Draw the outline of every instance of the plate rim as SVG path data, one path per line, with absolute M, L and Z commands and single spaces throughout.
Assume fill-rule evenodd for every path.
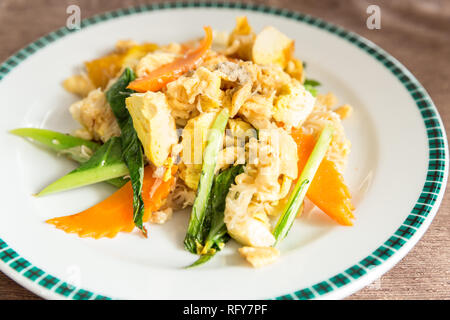
M 380 63 L 396 77 L 414 100 L 424 122 L 428 140 L 428 161 L 427 176 L 419 198 L 407 217 L 396 231 L 374 251 L 362 260 L 330 278 L 304 288 L 271 299 L 280 300 L 333 299 L 346 297 L 372 282 L 390 269 L 407 254 L 427 230 L 438 210 L 445 192 L 449 166 L 448 145 L 445 129 L 438 111 L 427 91 L 407 68 L 391 55 L 369 40 L 351 31 L 313 16 L 292 10 L 257 4 L 235 2 L 197 1 L 195 2 L 164 2 L 123 8 L 98 14 L 81 21 L 80 29 L 74 30 L 63 27 L 47 34 L 17 51 L 0 65 L 0 81 L 24 60 L 39 50 L 67 35 L 101 22 L 139 13 L 168 9 L 204 8 L 248 10 L 283 17 L 313 26 L 346 40 L 368 54 Z M 102 300 L 110 300 L 110 297 L 74 286 L 47 273 L 24 258 L 0 237 L 0 270 L 16 282 L 43 298 L 83 300 L 89 299 Z

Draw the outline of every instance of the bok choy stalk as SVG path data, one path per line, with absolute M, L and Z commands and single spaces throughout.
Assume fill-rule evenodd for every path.
M 144 165 L 143 148 L 134 128 L 132 119 L 126 107 L 125 99 L 134 91 L 126 88 L 136 77 L 132 69 L 126 68 L 122 74 L 114 84 L 110 87 L 106 93 L 106 98 L 115 116 L 121 131 L 122 158 L 128 168 L 133 191 L 133 219 L 136 226 L 143 232 L 144 236 L 147 236 L 147 231 L 143 225 L 144 205 L 143 199 L 141 194 L 142 190 L 144 170 Z
M 228 109 L 224 108 L 218 114 L 211 127 L 208 135 L 206 147 L 203 156 L 203 161 L 200 179 L 198 186 L 197 194 L 193 205 L 188 228 L 184 243 L 186 249 L 192 253 L 197 253 L 197 251 L 202 245 L 205 235 L 204 231 L 205 223 L 205 217 L 214 177 L 214 172 L 217 160 L 217 155 L 222 144 L 225 127 L 229 118 L 229 113 Z
M 207 209 L 205 216 L 205 239 L 201 253 L 200 251 L 201 257 L 189 267 L 192 267 L 200 265 L 211 259 L 217 251 L 221 250 L 230 237 L 227 233 L 227 229 L 224 221 L 225 201 L 231 185 L 234 183 L 236 176 L 244 171 L 244 165 L 238 165 L 227 169 L 215 176 Z
M 63 155 L 81 164 L 82 164 L 89 160 L 93 154 L 102 146 L 95 142 L 79 138 L 69 135 L 49 130 L 36 128 L 20 128 L 9 131 L 13 134 L 39 143 L 60 155 Z M 123 186 L 129 179 L 108 177 L 107 183 L 119 188 Z M 57 192 L 58 190 L 53 191 Z
M 119 137 L 113 137 L 100 147 L 89 160 L 81 164 L 80 167 L 74 170 L 51 184 L 41 191 L 37 196 L 42 196 L 61 191 L 69 190 L 75 188 L 103 181 L 114 178 L 122 177 L 128 174 L 128 168 L 122 160 L 122 151 Z
M 302 204 L 310 184 L 312 181 L 330 145 L 334 130 L 332 126 L 328 125 L 323 129 L 309 158 L 303 170 L 300 175 L 294 188 L 288 200 L 286 207 L 280 217 L 273 231 L 273 234 L 276 240 L 274 246 L 286 237 Z
M 69 135 L 49 130 L 36 128 L 20 128 L 9 131 L 12 134 L 38 142 L 55 152 L 59 154 L 66 155 L 70 158 L 80 163 L 82 163 L 88 160 L 92 154 L 100 148 L 100 144 L 94 142 Z

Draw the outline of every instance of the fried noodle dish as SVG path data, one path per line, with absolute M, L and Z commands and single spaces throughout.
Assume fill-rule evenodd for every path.
M 239 253 L 255 268 L 275 262 L 281 256 L 277 246 L 287 235 L 293 223 L 300 223 L 305 202 L 319 209 L 340 225 L 350 226 L 354 218 L 350 192 L 344 182 L 343 176 L 351 145 L 345 134 L 342 121 L 352 115 L 352 107 L 347 104 L 339 105 L 333 93 L 319 94 L 319 82 L 307 77 L 304 62 L 294 56 L 294 41 L 271 25 L 257 32 L 252 29 L 246 17 L 237 17 L 235 29 L 230 32 L 214 31 L 208 26 L 204 27 L 204 38 L 162 45 L 120 40 L 109 54 L 84 63 L 84 72 L 67 78 L 62 84 L 67 91 L 79 96 L 80 100 L 70 106 L 69 111 L 82 127 L 69 135 L 43 129 L 29 128 L 15 129 L 12 133 L 35 141 L 79 163 L 78 167 L 43 189 L 37 197 L 102 182 L 112 185 L 118 189 L 105 200 L 81 212 L 45 221 L 68 233 L 74 233 L 81 237 L 113 238 L 120 232 L 131 232 L 137 227 L 145 238 L 152 224 L 163 224 L 174 214 L 186 214 L 182 209 L 191 210 L 184 242 L 185 249 L 198 256 L 189 268 L 205 263 L 221 250 L 231 238 L 240 244 Z

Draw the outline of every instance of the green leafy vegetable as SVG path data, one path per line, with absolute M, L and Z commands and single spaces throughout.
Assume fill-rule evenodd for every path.
M 321 85 L 321 83 L 315 80 L 311 79 L 305 79 L 304 84 L 305 86 L 309 86 L 316 87 Z
M 79 138 L 69 135 L 45 129 L 31 128 L 20 128 L 9 131 L 12 134 L 38 142 L 55 152 L 65 155 L 74 160 L 80 163 L 87 161 L 94 152 L 100 148 L 100 144 L 87 140 Z
M 210 260 L 217 251 L 221 250 L 229 238 L 224 220 L 225 202 L 227 194 L 237 175 L 241 174 L 244 170 L 244 165 L 239 165 L 227 169 L 217 175 L 214 178 L 211 194 L 209 198 L 209 202 L 205 216 L 205 222 L 204 227 L 205 241 L 203 247 L 200 253 L 202 256 L 189 267 L 192 267 L 200 265 Z
M 205 244 L 203 250 L 205 253 L 209 251 L 209 249 L 214 247 L 217 249 L 221 248 L 228 238 L 224 240 L 224 237 L 227 233 L 227 229 L 224 220 L 225 203 L 226 197 L 231 186 L 234 182 L 237 175 L 241 174 L 244 170 L 244 165 L 238 165 L 227 169 L 217 175 L 214 180 L 209 203 L 208 211 L 206 215 L 209 222 L 209 231 L 205 239 Z
M 205 216 L 214 176 L 214 171 L 216 166 L 218 150 L 222 144 L 225 127 L 229 118 L 229 111 L 225 107 L 217 116 L 210 129 L 204 154 L 201 174 L 196 197 L 193 206 L 191 214 L 187 233 L 184 241 L 185 247 L 187 250 L 193 253 L 197 253 L 197 250 L 203 242 L 205 236 L 204 231 Z
M 129 178 L 123 177 L 117 177 L 119 178 L 115 178 L 104 181 L 107 182 L 109 184 L 118 188 L 120 188 L 126 184 L 129 180 Z
M 323 129 L 315 146 L 293 190 L 290 196 L 285 209 L 281 215 L 273 231 L 273 234 L 276 240 L 275 245 L 280 241 L 286 237 L 301 206 L 310 184 L 314 177 L 329 147 L 334 130 L 332 126 L 328 125 Z
M 306 79 L 303 84 L 306 90 L 310 92 L 314 97 L 316 97 L 318 92 L 317 87 L 321 85 L 321 83 L 315 80 L 311 79 Z
M 213 257 L 215 253 L 207 253 L 209 254 L 204 254 L 199 257 L 195 262 L 187 267 L 187 268 L 191 268 L 202 265 L 203 264 L 207 262 Z
M 127 67 L 122 74 L 106 93 L 107 100 L 116 118 L 121 131 L 122 157 L 129 171 L 133 192 L 133 219 L 136 226 L 146 235 L 147 231 L 143 225 L 144 205 L 143 199 L 141 194 L 143 181 L 144 167 L 144 162 L 143 151 L 141 143 L 134 128 L 132 119 L 126 107 L 125 99 L 134 91 L 127 89 L 128 84 L 136 78 L 134 72 Z
M 120 142 L 120 138 L 113 137 L 96 151 L 92 157 L 87 161 L 81 164 L 80 167 L 74 170 L 51 184 L 41 191 L 38 195 L 39 196 L 47 195 L 53 193 L 67 190 L 107 180 L 109 179 L 121 177 L 128 174 L 128 169 L 122 159 L 122 151 Z
M 18 129 L 15 129 L 9 132 L 11 133 L 24 138 L 30 139 L 43 145 L 60 155 L 63 155 L 79 163 L 83 163 L 89 160 L 93 153 L 97 151 L 102 146 L 99 144 L 94 142 L 69 135 L 45 129 L 31 128 L 22 128 Z M 121 177 L 107 180 L 106 182 L 118 188 L 122 187 L 128 180 Z

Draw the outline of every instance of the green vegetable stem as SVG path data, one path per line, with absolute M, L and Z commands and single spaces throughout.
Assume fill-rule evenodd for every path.
M 238 165 L 227 169 L 215 176 L 205 216 L 204 232 L 205 238 L 203 247 L 200 253 L 201 257 L 189 267 L 192 267 L 200 265 L 211 259 L 217 251 L 221 250 L 230 237 L 227 233 L 227 229 L 224 220 L 224 214 L 227 195 L 231 186 L 234 182 L 237 175 L 241 174 L 244 170 L 244 165 Z
M 293 190 L 288 200 L 288 202 L 275 227 L 273 231 L 273 234 L 276 240 L 275 245 L 277 245 L 280 241 L 286 237 L 301 206 L 310 184 L 314 177 L 320 164 L 322 161 L 330 144 L 334 130 L 332 126 L 328 125 L 323 129 L 315 146 Z
M 60 154 L 66 155 L 70 158 L 80 163 L 87 161 L 94 152 L 100 148 L 100 144 L 94 142 L 69 135 L 49 130 L 36 128 L 20 128 L 9 131 L 11 133 L 21 137 L 30 139 L 45 146 L 51 150 Z
M 122 153 L 120 139 L 115 136 L 99 148 L 89 160 L 81 164 L 80 167 L 74 170 L 51 184 L 42 190 L 37 196 L 41 196 L 72 189 L 83 186 L 115 178 L 122 177 L 128 174 L 128 169 L 122 160 Z
M 82 164 L 89 160 L 93 154 L 95 154 L 101 145 L 95 142 L 79 138 L 69 135 L 45 129 L 31 128 L 18 128 L 9 132 L 13 134 L 39 143 L 45 146 L 50 150 L 67 157 L 77 162 Z M 107 178 L 106 182 L 118 188 L 122 187 L 128 180 L 122 177 L 116 178 L 104 176 Z M 109 171 L 115 176 L 117 175 L 116 171 Z M 60 191 L 62 190 L 54 190 L 54 192 Z M 107 172 L 103 171 L 103 175 Z
M 188 228 L 184 243 L 187 250 L 193 253 L 197 253 L 197 250 L 204 240 L 204 225 L 207 208 L 214 177 L 214 172 L 216 165 L 218 152 L 222 144 L 225 127 L 229 118 L 229 110 L 225 108 L 219 112 L 210 129 L 204 154 L 201 174 L 196 197 L 193 205 Z

